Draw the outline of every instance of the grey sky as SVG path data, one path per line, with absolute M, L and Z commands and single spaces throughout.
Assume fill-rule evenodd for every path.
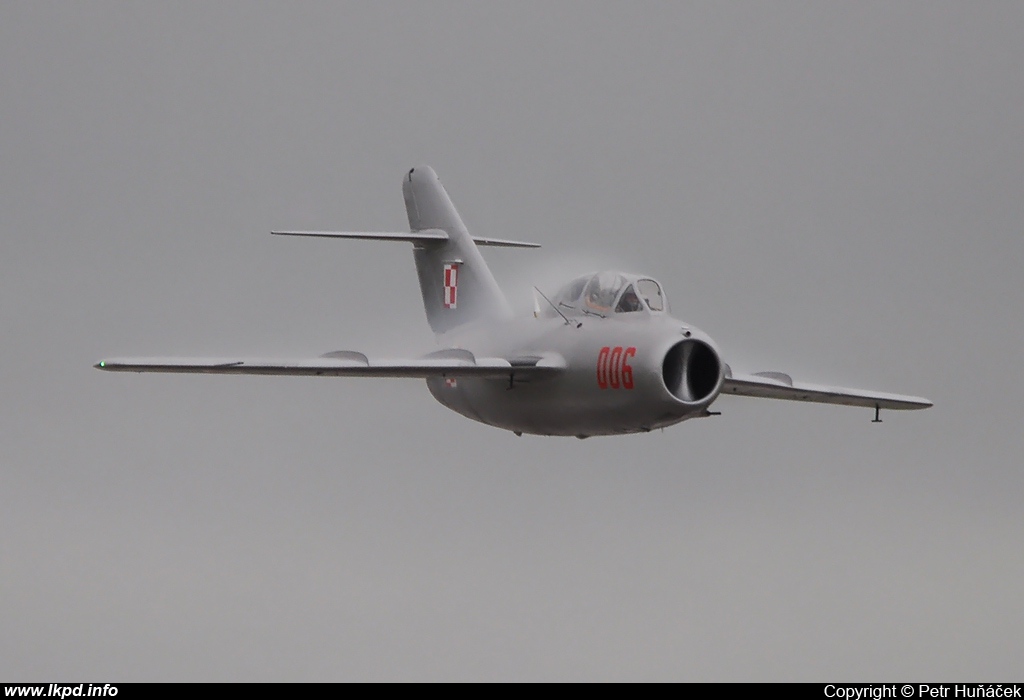
M 0 4 L 0 374 L 3 477 L 0 485 L 0 678 L 8 680 L 348 680 L 352 679 L 1003 680 L 1019 676 L 1024 650 L 1021 381 L 1024 238 L 1024 6 L 1019 3 L 76 3 Z M 420 382 L 100 374 L 90 365 L 104 355 L 320 353 L 332 349 L 430 349 L 408 246 L 271 239 L 271 227 L 399 230 L 406 225 L 399 179 L 419 162 L 435 167 L 472 232 L 544 243 L 542 251 L 485 251 L 494 271 L 520 306 L 529 287 L 606 264 L 649 273 L 664 282 L 675 313 L 709 332 L 735 367 L 789 371 L 808 380 L 926 395 L 937 404 L 925 413 L 888 414 L 880 427 L 862 410 L 727 398 L 716 404 L 725 415 L 645 436 L 586 440 L 518 437 L 470 422 L 436 405 Z

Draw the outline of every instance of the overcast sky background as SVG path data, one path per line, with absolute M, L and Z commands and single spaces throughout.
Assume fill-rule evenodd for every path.
M 1024 343 L 1024 3 L 888 3 L 506 3 L 6 2 L 0 5 L 0 446 L 0 678 L 10 681 L 255 680 L 1019 680 L 1024 649 L 1024 385 L 1019 351 Z M 520 308 L 530 287 L 605 265 L 650 273 L 664 283 L 675 314 L 710 333 L 735 368 L 784 370 L 807 380 L 923 395 L 937 404 L 927 412 L 885 413 L 880 426 L 863 410 L 727 397 L 715 404 L 724 414 L 648 435 L 589 439 L 517 437 L 445 411 L 418 381 L 105 374 L 91 368 L 103 356 L 165 354 L 316 355 L 333 349 L 428 351 L 431 347 L 408 245 L 271 238 L 272 227 L 399 230 L 407 227 L 399 183 L 411 165 L 433 165 L 473 233 L 543 242 L 541 251 L 487 250 L 493 270 Z

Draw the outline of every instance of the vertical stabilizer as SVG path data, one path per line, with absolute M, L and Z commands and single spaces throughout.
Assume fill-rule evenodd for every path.
M 448 236 L 448 241 L 416 243 L 414 251 L 415 261 L 428 322 L 435 333 L 443 333 L 463 324 L 486 318 L 511 317 L 511 311 L 504 296 L 436 174 L 430 167 L 419 166 L 409 171 L 403 182 L 403 191 L 410 227 L 413 232 L 429 229 L 443 230 Z

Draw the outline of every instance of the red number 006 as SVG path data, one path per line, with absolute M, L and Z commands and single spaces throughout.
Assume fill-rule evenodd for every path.
M 632 368 L 628 363 L 628 358 L 636 356 L 636 347 L 630 347 L 624 348 L 620 346 L 612 348 L 607 346 L 600 349 L 597 361 L 597 383 L 600 389 L 633 389 L 634 385 Z

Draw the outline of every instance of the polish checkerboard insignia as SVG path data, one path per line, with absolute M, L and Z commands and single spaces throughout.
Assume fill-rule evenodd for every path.
M 449 309 L 455 309 L 457 306 L 457 295 L 459 263 L 446 263 L 444 266 L 444 308 Z

